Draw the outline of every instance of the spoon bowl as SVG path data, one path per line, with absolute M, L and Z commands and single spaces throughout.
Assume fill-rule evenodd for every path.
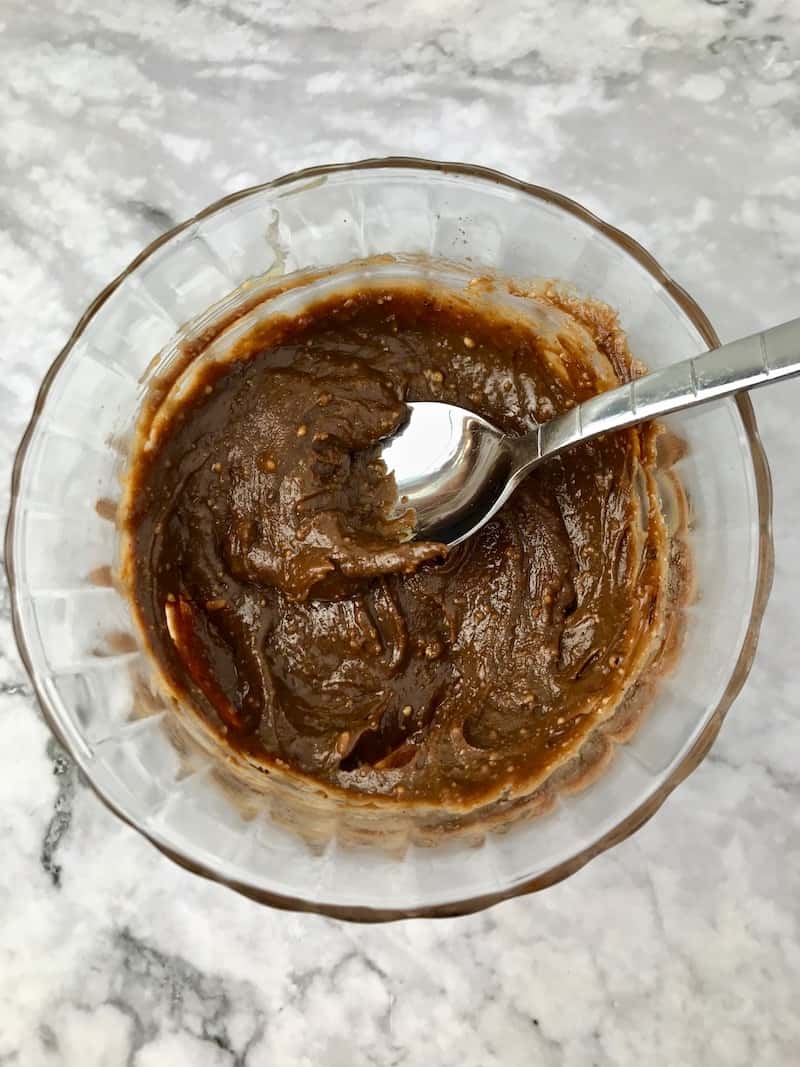
M 516 462 L 514 441 L 481 416 L 454 405 L 430 402 L 408 404 L 409 418 L 400 431 L 386 441 L 381 456 L 388 470 L 394 474 L 400 509 L 412 508 L 415 515 L 415 537 L 442 542 L 452 547 L 469 536 L 501 507 L 516 485 L 513 478 Z

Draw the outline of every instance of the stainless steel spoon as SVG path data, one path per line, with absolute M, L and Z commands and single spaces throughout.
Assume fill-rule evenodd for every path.
M 495 514 L 529 472 L 552 456 L 583 441 L 657 417 L 800 374 L 800 318 L 667 367 L 592 398 L 548 422 L 539 424 L 522 436 L 508 436 L 480 416 L 454 405 L 431 402 L 410 403 L 410 419 L 397 434 L 383 442 L 381 457 L 394 475 L 400 500 L 416 511 L 415 538 L 457 545 L 484 525 Z

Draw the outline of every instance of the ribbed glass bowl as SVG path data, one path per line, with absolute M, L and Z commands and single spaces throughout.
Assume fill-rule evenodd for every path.
M 128 604 L 111 580 L 119 542 L 114 520 L 127 444 L 148 385 L 175 352 L 249 292 L 257 293 L 281 277 L 384 255 L 423 256 L 519 278 L 558 278 L 618 309 L 634 355 L 653 368 L 697 354 L 719 342 L 703 313 L 638 244 L 562 196 L 477 167 L 393 159 L 311 169 L 225 198 L 154 242 L 90 306 L 45 379 L 15 464 L 6 551 L 17 641 L 49 723 L 107 805 L 177 862 L 267 903 L 364 920 L 467 912 L 509 896 L 552 884 L 637 828 L 706 753 L 750 666 L 771 580 L 770 491 L 768 470 L 748 398 L 719 402 L 669 422 L 688 447 L 676 467 L 688 496 L 690 533 L 698 590 L 685 614 L 681 654 L 632 740 L 616 746 L 614 758 L 595 784 L 560 798 L 552 810 L 502 828 L 437 838 L 386 817 L 384 839 L 352 831 L 335 806 L 313 793 L 303 799 L 316 813 L 313 825 L 292 826 L 291 803 L 253 791 L 160 699 L 138 643 Z

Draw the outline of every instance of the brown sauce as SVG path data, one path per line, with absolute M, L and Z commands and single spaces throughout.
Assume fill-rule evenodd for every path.
M 135 453 L 128 484 L 128 580 L 141 628 L 168 684 L 232 746 L 266 768 L 273 765 L 344 792 L 464 809 L 534 788 L 572 755 L 638 683 L 668 641 L 668 540 L 654 485 L 657 427 L 646 425 L 582 445 L 534 472 L 487 527 L 448 554 L 442 545 L 409 541 L 410 516 L 393 517 L 393 485 L 375 459 L 374 444 L 403 423 L 406 400 L 441 400 L 473 409 L 513 434 L 635 374 L 634 365 L 613 312 L 601 305 L 540 292 L 531 321 L 471 306 L 443 292 L 399 285 L 331 297 L 298 318 L 278 320 L 240 345 L 234 360 L 202 369 L 190 390 Z

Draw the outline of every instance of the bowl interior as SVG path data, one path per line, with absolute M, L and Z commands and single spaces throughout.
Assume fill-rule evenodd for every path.
M 117 540 L 113 519 L 125 446 L 149 380 L 183 337 L 198 329 L 243 285 L 253 290 L 285 275 L 387 253 L 440 257 L 479 273 L 482 267 L 518 278 L 560 278 L 616 307 L 634 354 L 653 369 L 704 351 L 714 337 L 702 315 L 635 244 L 561 198 L 489 172 L 399 160 L 308 172 L 231 197 L 157 242 L 95 302 L 48 377 L 17 463 L 7 552 L 18 639 L 48 718 L 99 793 L 116 811 L 181 862 L 261 899 L 361 918 L 461 910 L 555 880 L 638 825 L 710 744 L 722 713 L 746 675 L 769 581 L 768 480 L 748 404 L 724 400 L 670 421 L 688 447 L 676 467 L 689 498 L 691 538 L 697 569 L 697 596 L 686 613 L 682 652 L 633 740 L 618 747 L 612 764 L 590 789 L 562 799 L 553 812 L 473 840 L 455 840 L 432 847 L 400 837 L 394 852 L 340 840 L 321 810 L 318 842 L 304 841 L 271 814 L 214 785 L 214 761 L 177 747 L 169 727 L 170 714 L 150 695 L 127 604 L 109 581 Z

